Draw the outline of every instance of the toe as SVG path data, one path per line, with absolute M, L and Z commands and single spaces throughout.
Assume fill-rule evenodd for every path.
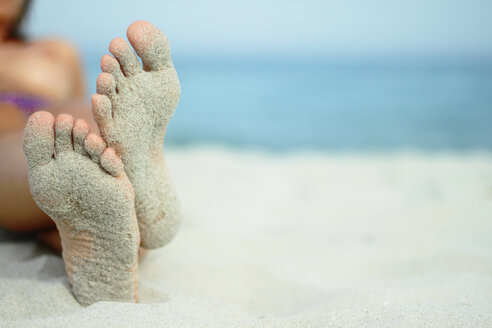
M 116 177 L 120 176 L 124 171 L 124 167 L 122 161 L 112 148 L 106 148 L 103 152 L 100 157 L 100 161 L 101 165 L 107 172 Z
M 109 51 L 112 53 L 119 63 L 123 72 L 127 76 L 131 76 L 136 74 L 141 70 L 141 66 L 135 54 L 127 42 L 120 38 L 116 38 L 111 41 L 109 48 Z
M 23 135 L 23 148 L 27 158 L 30 167 L 47 164 L 52 159 L 54 152 L 54 146 L 55 134 L 54 129 L 55 119 L 51 113 L 43 111 L 39 111 L 31 115 L 28 120 Z
M 123 83 L 125 77 L 124 76 L 119 64 L 115 58 L 109 55 L 104 55 L 101 59 L 101 69 L 103 72 L 110 73 L 114 78 L 116 82 L 116 87 L 122 83 Z
M 94 94 L 91 99 L 92 107 L 94 118 L 100 128 L 106 127 L 111 123 L 112 119 L 112 105 L 110 99 L 106 96 L 98 94 Z
M 87 151 L 85 150 L 84 143 L 86 136 L 89 134 L 90 130 L 88 125 L 85 121 L 81 119 L 77 119 L 74 124 L 73 131 L 73 140 L 74 148 L 75 152 L 76 152 L 83 155 L 88 155 Z
M 103 72 L 98 77 L 96 84 L 96 90 L 98 94 L 107 96 L 111 99 L 113 99 L 115 95 L 116 91 L 116 84 L 115 80 L 111 74 Z
M 65 151 L 73 150 L 72 133 L 73 128 L 74 124 L 74 120 L 72 116 L 67 114 L 61 114 L 56 118 L 55 125 L 55 150 L 57 155 Z
M 106 148 L 106 145 L 102 138 L 97 135 L 93 133 L 89 133 L 85 139 L 84 146 L 93 161 L 99 163 L 100 161 L 100 157 L 103 152 Z
M 141 58 L 145 68 L 152 70 L 157 70 L 165 66 L 172 66 L 169 43 L 166 36 L 152 24 L 145 21 L 136 21 L 130 25 L 127 31 L 127 35 L 128 39 L 137 53 Z

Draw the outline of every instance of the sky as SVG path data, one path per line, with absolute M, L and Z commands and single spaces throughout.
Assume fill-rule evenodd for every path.
M 202 1 L 198 0 L 160 1 L 142 0 L 98 1 L 34 0 L 28 25 L 28 33 L 35 37 L 57 36 L 70 40 L 85 53 L 105 51 L 112 38 L 125 35 L 126 27 L 132 22 L 139 19 L 148 20 L 164 31 L 170 40 L 174 54 L 194 56 L 215 55 L 273 55 L 283 56 L 312 55 L 316 56 L 345 55 L 363 56 L 392 55 L 446 57 L 476 57 L 492 59 L 492 0 L 346 0 L 342 1 L 320 0 L 218 0 Z

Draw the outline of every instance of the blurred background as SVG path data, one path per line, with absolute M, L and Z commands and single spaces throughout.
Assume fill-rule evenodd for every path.
M 382 0 L 364 1 L 358 0 L 336 1 L 300 0 L 290 1 L 268 0 L 235 1 L 227 0 L 195 1 L 186 0 L 174 1 L 70 1 L 54 0 L 50 1 L 34 1 L 27 25 L 28 35 L 34 37 L 61 37 L 75 44 L 83 56 L 89 93 L 94 93 L 100 57 L 108 52 L 107 47 L 112 38 L 125 35 L 127 26 L 136 19 L 148 20 L 165 32 L 171 43 L 173 58 L 182 86 L 182 99 L 168 130 L 166 143 L 183 145 L 216 143 L 240 147 L 257 147 L 278 151 L 306 149 L 321 150 L 385 150 L 390 149 L 461 150 L 492 149 L 492 0 L 411 0 L 398 1 Z

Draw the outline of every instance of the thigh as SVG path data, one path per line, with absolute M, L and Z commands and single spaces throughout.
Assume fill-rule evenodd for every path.
M 0 137 L 6 133 L 18 131 L 23 129 L 27 118 L 24 114 L 13 105 L 5 104 L 0 104 Z
M 52 221 L 42 210 L 38 208 L 33 199 L 30 192 L 27 175 L 27 162 L 22 149 L 22 128 L 17 131 L 11 131 L 0 136 L 0 226 L 14 231 L 25 232 L 42 229 L 55 225 Z

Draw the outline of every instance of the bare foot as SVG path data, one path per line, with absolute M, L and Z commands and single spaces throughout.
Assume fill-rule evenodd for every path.
M 102 72 L 97 81 L 97 94 L 92 97 L 93 112 L 104 140 L 121 158 L 125 166 L 125 170 L 135 190 L 135 206 L 140 230 L 142 247 L 151 249 L 163 246 L 173 239 L 179 227 L 180 213 L 175 189 L 163 156 L 163 146 L 165 131 L 178 103 L 180 95 L 179 81 L 171 60 L 169 45 L 166 36 L 150 23 L 143 21 L 137 21 L 130 25 L 127 31 L 128 38 L 143 63 L 142 67 L 133 51 L 126 41 L 120 38 L 113 39 L 108 49 L 115 56 L 105 55 L 101 61 Z
M 124 171 L 122 162 L 111 148 L 107 148 L 103 140 L 98 136 L 89 132 L 88 124 L 82 120 L 74 121 L 70 115 L 61 114 L 56 120 L 49 112 L 35 112 L 29 119 L 24 132 L 23 145 L 29 166 L 29 181 L 32 195 L 38 206 L 55 221 L 61 237 L 63 248 L 63 257 L 74 294 L 81 304 L 88 305 L 98 301 L 122 301 L 133 302 L 137 300 L 137 256 L 139 241 L 139 235 L 134 208 L 134 197 L 132 187 Z

